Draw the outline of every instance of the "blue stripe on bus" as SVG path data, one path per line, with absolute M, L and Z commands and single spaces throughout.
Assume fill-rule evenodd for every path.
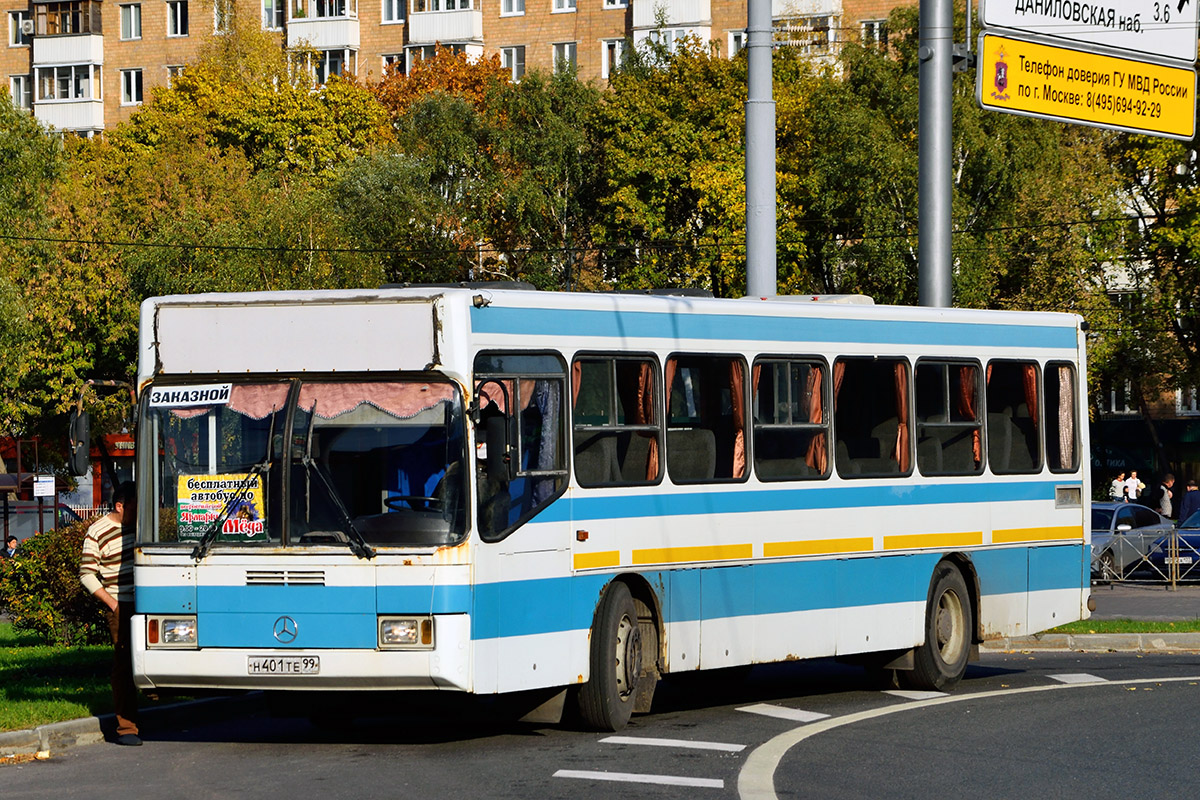
M 753 341 L 849 343 L 885 343 L 900 348 L 907 346 L 1013 347 L 1075 349 L 1079 346 L 1074 327 L 935 321 L 914 321 L 717 314 L 694 312 L 671 313 L 570 309 L 487 307 L 471 309 L 471 324 L 475 333 L 508 334 L 552 339 L 563 336 L 628 339 L 657 338 L 726 341 L 732 340 Z
M 967 482 L 938 484 L 916 483 L 881 485 L 877 482 L 834 486 L 818 482 L 802 488 L 771 490 L 751 490 L 740 484 L 727 487 L 708 487 L 709 491 L 697 494 L 673 494 L 669 485 L 640 491 L 636 494 L 602 497 L 592 496 L 560 499 L 544 509 L 534 519 L 538 522 L 564 522 L 574 520 L 662 517 L 701 514 L 745 513 L 809 509 L 867 508 L 890 506 L 908 506 L 953 503 L 987 503 L 1054 499 L 1056 486 L 1078 484 L 1078 479 L 1065 476 L 1063 481 L 1009 482 L 983 482 L 982 478 Z
M 146 586 L 138 587 L 135 596 L 135 605 L 137 613 L 171 614 L 191 614 L 196 612 L 196 586 L 192 584 L 173 586 Z
M 603 589 L 613 575 L 591 574 L 556 578 L 489 583 L 475 586 L 419 587 L 412 586 L 322 587 L 200 586 L 198 591 L 200 643 L 202 647 L 261 647 L 374 648 L 376 643 L 376 613 L 471 613 L 472 639 L 481 640 L 589 629 Z M 665 623 L 803 611 L 924 601 L 938 552 L 868 557 L 757 563 L 737 566 L 695 567 L 641 572 L 662 600 Z M 983 593 L 993 595 L 1060 589 L 1081 590 L 1088 583 L 1088 549 L 1083 544 L 971 551 Z M 174 613 L 177 599 L 171 587 L 145 586 L 137 592 L 140 613 Z M 285 613 L 297 621 L 300 633 L 295 642 L 283 646 L 273 637 L 274 622 Z

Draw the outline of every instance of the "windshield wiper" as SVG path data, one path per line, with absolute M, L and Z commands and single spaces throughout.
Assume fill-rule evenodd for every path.
M 251 466 L 250 471 L 226 501 L 214 523 L 207 529 L 192 552 L 191 557 L 198 562 L 203 559 L 211 547 L 234 506 L 255 477 L 265 476 L 269 470 L 273 453 L 273 435 L 276 417 L 276 407 L 272 406 L 270 424 L 268 434 L 266 451 L 262 461 Z
M 316 400 L 314 400 L 308 427 L 305 456 L 300 460 L 309 473 L 317 476 L 341 517 L 348 535 L 348 544 L 352 552 L 359 558 L 370 560 L 376 555 L 375 551 L 368 545 L 361 533 L 354 524 L 352 518 L 332 483 L 320 466 L 311 456 L 313 424 L 316 416 Z

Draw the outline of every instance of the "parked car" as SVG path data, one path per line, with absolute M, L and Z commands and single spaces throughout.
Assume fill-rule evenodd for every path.
M 1174 529 L 1172 521 L 1149 508 L 1135 503 L 1093 502 L 1092 507 L 1092 572 L 1105 578 L 1122 577 L 1135 568 L 1156 549 L 1157 543 Z
M 1176 557 L 1179 565 L 1178 578 L 1200 579 L 1200 511 L 1176 525 L 1178 553 Z M 1169 541 L 1165 537 L 1150 554 L 1149 562 L 1165 575 L 1168 571 Z

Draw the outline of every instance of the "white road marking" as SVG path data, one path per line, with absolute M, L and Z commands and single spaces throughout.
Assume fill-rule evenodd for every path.
M 639 783 L 723 789 L 724 781 L 720 779 L 709 779 L 662 775 L 576 770 L 560 770 L 554 773 L 554 777 L 620 782 Z
M 926 700 L 949 696 L 945 692 L 931 691 L 907 690 L 885 690 L 884 693 L 905 699 L 912 700 Z
M 737 789 L 741 800 L 778 800 L 774 788 L 774 774 L 780 762 L 789 749 L 803 741 L 820 733 L 862 721 L 926 707 L 973 700 L 1049 691 L 1119 685 L 1161 684 L 1188 681 L 1200 681 L 1200 676 L 1138 679 L 1097 683 L 1054 684 L 974 693 L 943 696 L 935 699 L 921 700 L 874 709 L 826 720 L 779 734 L 751 752 L 739 774 Z
M 755 704 L 755 705 L 738 708 L 739 711 L 806 723 L 828 718 L 828 714 L 807 711 L 800 709 L 795 709 L 767 704 Z
M 1048 676 L 1065 684 L 1076 684 L 1099 683 L 1107 682 L 1107 679 L 1102 678 L 1086 673 L 1064 673 L 1060 674 L 1055 674 Z
M 725 743 L 659 738 L 623 736 L 610 736 L 600 740 L 601 743 L 624 744 L 682 748 L 731 752 L 739 752 L 745 749 L 746 745 Z

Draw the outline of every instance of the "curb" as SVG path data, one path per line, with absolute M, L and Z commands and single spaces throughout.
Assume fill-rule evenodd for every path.
M 1025 637 L 1006 637 L 990 640 L 980 645 L 982 652 L 1019 652 L 1030 651 L 1103 653 L 1108 652 L 1151 653 L 1175 653 L 1200 652 L 1200 633 L 1142 633 L 1138 634 L 1044 634 Z
M 115 715 L 105 714 L 43 725 L 32 729 L 4 732 L 0 732 L 0 764 L 12 756 L 36 754 L 43 751 L 58 752 L 71 747 L 106 742 L 106 735 L 115 732 Z M 261 692 L 251 692 L 243 695 L 225 696 L 188 701 L 142 709 L 140 714 L 143 727 L 158 729 L 209 722 L 233 716 L 261 711 L 266 706 Z

